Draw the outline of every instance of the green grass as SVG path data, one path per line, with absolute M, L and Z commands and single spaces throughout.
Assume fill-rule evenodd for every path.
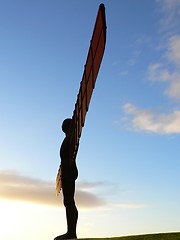
M 175 232 L 173 233 L 165 233 L 153 234 L 141 235 L 127 236 L 121 237 L 105 238 L 93 238 L 93 240 L 97 239 L 98 240 L 180 240 L 180 232 Z M 88 238 L 84 239 L 87 240 L 88 240 Z M 82 238 L 81 240 L 83 240 Z

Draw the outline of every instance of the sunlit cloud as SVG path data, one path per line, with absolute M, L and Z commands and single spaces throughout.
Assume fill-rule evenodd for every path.
M 161 28 L 164 31 L 162 35 L 163 45 L 161 49 L 162 53 L 159 62 L 155 62 L 150 64 L 147 68 L 147 79 L 155 84 L 158 82 L 164 85 L 164 92 L 162 92 L 166 97 L 174 101 L 176 105 L 180 99 L 180 36 L 177 30 L 177 22 L 180 22 L 180 0 L 156 0 L 159 4 L 162 14 L 160 22 Z M 179 106 L 175 106 L 171 111 L 164 113 L 158 112 L 151 109 L 146 108 L 142 109 L 139 107 L 131 103 L 126 103 L 122 107 L 126 117 L 123 117 L 124 121 L 128 122 L 129 126 L 134 130 L 139 131 L 144 131 L 153 133 L 164 134 L 180 134 L 180 111 Z
M 98 187 L 101 187 L 105 185 L 105 183 L 101 181 L 94 182 L 90 182 L 84 181 L 82 182 L 77 182 L 77 188 L 80 189 L 82 190 L 80 191 L 87 191 L 92 190 Z
M 47 205 L 51 207 L 62 207 L 62 197 L 57 198 L 55 195 L 55 182 L 42 180 L 25 176 L 22 175 L 15 171 L 0 171 L 0 199 L 5 199 L 15 201 L 19 201 L 28 202 L 34 204 Z M 100 207 L 106 205 L 105 201 L 91 192 L 91 188 L 99 185 L 99 183 L 92 183 L 94 184 L 86 183 L 82 183 L 77 186 L 76 195 L 76 200 L 78 207 L 83 208 L 93 208 Z
M 134 130 L 147 131 L 147 132 L 165 134 L 179 134 L 180 132 L 180 110 L 176 110 L 171 113 L 167 114 L 164 114 L 156 113 L 151 110 L 141 109 L 130 103 L 126 103 L 123 107 L 124 112 L 128 115 L 128 119 L 130 123 L 130 124 Z
M 4 171 L 0 170 L 0 183 L 1 181 L 0 190 L 0 200 L 4 200 L 22 202 L 26 202 L 31 204 L 40 205 L 45 205 L 51 207 L 63 207 L 62 200 L 62 196 L 60 193 L 60 197 L 57 198 L 55 195 L 55 183 L 52 181 L 47 181 L 25 176 L 15 171 L 9 170 Z M 94 190 L 105 185 L 108 186 L 103 182 L 77 182 L 77 187 L 75 197 L 78 208 L 83 208 L 87 210 L 90 209 L 102 209 L 106 210 L 114 208 L 122 208 L 127 209 L 144 208 L 148 206 L 144 204 L 122 203 L 117 204 L 105 201 L 105 200 L 97 196 L 93 191 Z
M 164 93 L 169 97 L 172 99 L 176 100 L 180 100 L 180 50 L 179 52 L 180 46 L 180 35 L 175 35 L 167 39 L 167 45 L 165 51 L 166 62 L 164 61 L 151 64 L 148 67 L 147 73 L 148 77 L 149 80 L 155 82 L 157 81 L 162 82 L 166 82 L 166 89 Z
M 150 64 L 148 67 L 148 79 L 154 82 L 157 81 L 162 82 L 166 82 L 166 88 L 164 92 L 168 97 L 174 100 L 180 100 L 180 74 L 179 70 L 172 72 L 171 72 L 165 67 L 160 63 L 156 63 L 154 64 Z
M 152 81 L 159 81 L 167 83 L 167 87 L 165 91 L 165 94 L 172 99 L 176 100 L 180 100 L 180 50 L 179 52 L 180 46 L 180 36 L 179 32 L 180 16 L 180 0 L 157 0 L 162 14 L 160 20 L 161 24 L 163 24 L 166 35 L 162 34 L 163 44 L 162 50 L 164 51 L 160 59 L 160 62 L 153 63 L 148 66 L 148 79 Z
M 137 209 L 146 208 L 149 206 L 145 204 L 133 204 L 125 203 L 122 203 L 114 205 L 118 208 L 129 209 Z

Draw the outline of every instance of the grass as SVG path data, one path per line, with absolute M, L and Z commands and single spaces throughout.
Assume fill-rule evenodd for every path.
M 175 232 L 173 233 L 165 233 L 153 234 L 141 235 L 127 236 L 121 237 L 105 238 L 93 238 L 93 240 L 97 239 L 98 240 L 180 240 L 180 232 Z M 87 240 L 88 240 L 88 238 L 84 239 Z M 81 240 L 83 240 L 82 238 Z

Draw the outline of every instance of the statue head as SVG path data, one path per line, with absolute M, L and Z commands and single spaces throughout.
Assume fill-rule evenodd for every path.
M 72 123 L 72 119 L 70 118 L 68 118 L 64 120 L 62 124 L 62 131 L 67 134 L 68 134 L 69 131 L 71 127 Z

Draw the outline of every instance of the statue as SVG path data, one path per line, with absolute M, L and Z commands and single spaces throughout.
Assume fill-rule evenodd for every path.
M 76 162 L 71 159 L 71 137 L 72 123 L 72 119 L 69 118 L 64 120 L 62 126 L 62 130 L 65 134 L 65 137 L 62 143 L 60 150 L 61 166 L 60 164 L 61 170 L 61 184 L 63 196 L 64 200 L 63 198 L 64 205 L 66 209 L 67 229 L 67 231 L 64 235 L 58 236 L 53 240 L 68 239 L 73 239 L 77 238 L 76 231 L 76 227 L 78 216 L 78 211 L 76 207 L 74 198 L 75 190 L 75 180 L 76 180 L 78 176 L 78 172 L 76 164 Z
M 76 156 L 78 151 L 79 143 L 82 131 L 85 121 L 86 114 L 88 110 L 91 98 L 103 56 L 105 48 L 106 40 L 106 27 L 105 8 L 103 4 L 100 4 L 96 20 L 88 54 L 81 83 L 80 82 L 80 87 L 72 118 L 65 119 L 62 125 L 62 129 L 66 136 L 61 146 L 60 151 L 61 164 L 59 168 L 56 180 L 56 195 L 58 196 L 62 188 L 64 201 L 64 205 L 66 209 L 67 227 L 67 232 L 63 235 L 57 236 L 54 240 L 77 238 L 76 231 L 76 227 L 78 216 L 78 212 L 75 203 L 74 199 L 75 187 L 75 181 L 78 176 L 78 172 L 76 164 Z

